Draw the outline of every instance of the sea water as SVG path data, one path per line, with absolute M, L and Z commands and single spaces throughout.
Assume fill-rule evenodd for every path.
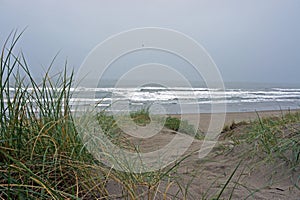
M 120 88 L 110 87 L 86 88 L 81 87 L 72 89 L 74 94 L 71 100 L 71 106 L 79 107 L 88 105 L 94 107 L 100 111 L 105 110 L 109 112 L 113 112 L 134 111 L 142 109 L 147 109 L 155 106 L 158 113 L 169 114 L 207 113 L 216 112 L 223 112 L 224 110 L 212 109 L 212 105 L 222 105 L 226 106 L 226 112 L 248 112 L 274 110 L 300 109 L 300 87 L 287 85 L 247 84 L 226 84 L 225 89 L 201 87 L 166 87 L 154 86 L 132 87 L 124 87 Z

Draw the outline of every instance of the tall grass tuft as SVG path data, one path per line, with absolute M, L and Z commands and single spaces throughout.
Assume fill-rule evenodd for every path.
M 15 54 L 15 47 L 22 34 L 14 30 L 3 45 L 0 63 L 0 110 L 1 114 L 0 143 L 0 199 L 109 199 L 118 197 L 124 199 L 155 199 L 157 195 L 166 196 L 169 186 L 173 183 L 170 174 L 176 170 L 181 160 L 164 170 L 146 173 L 129 173 L 117 171 L 100 163 L 87 151 L 76 131 L 72 117 L 69 104 L 72 94 L 73 72 L 68 73 L 66 63 L 61 72 L 52 75 L 51 69 L 54 63 L 56 55 L 39 83 L 33 76 L 22 52 Z M 98 117 L 100 125 L 106 130 L 112 140 L 119 144 L 118 137 L 118 128 L 114 126 L 114 121 L 111 117 L 99 113 Z M 140 113 L 130 115 L 139 123 L 148 122 L 147 113 Z M 109 187 L 111 183 L 116 184 L 112 192 Z M 162 182 L 166 184 L 165 188 L 159 189 Z M 117 188 L 117 192 L 113 191 Z
M 41 83 L 37 83 L 32 76 L 23 54 L 21 53 L 15 54 L 14 49 L 21 35 L 16 32 L 12 32 L 4 44 L 1 54 L 0 69 L 0 79 L 1 83 L 0 90 L 1 129 L 0 149 L 0 197 L 6 199 L 24 198 L 28 199 L 43 198 L 61 199 L 66 198 L 75 198 L 79 196 L 79 181 L 91 168 L 87 165 L 94 159 L 85 151 L 81 142 L 77 136 L 72 120 L 68 103 L 71 97 L 71 87 L 73 80 L 73 72 L 68 77 L 66 67 L 62 72 L 53 76 L 49 75 L 53 61 L 45 73 Z

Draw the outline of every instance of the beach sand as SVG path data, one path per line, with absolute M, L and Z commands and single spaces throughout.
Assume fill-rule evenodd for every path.
M 251 145 L 244 143 L 233 148 L 233 141 L 227 140 L 220 137 L 218 143 L 205 159 L 199 159 L 197 151 L 193 155 L 183 162 L 177 172 L 177 176 L 180 177 L 178 181 L 182 186 L 190 183 L 187 195 L 188 199 L 210 199 L 215 197 L 226 182 L 237 165 L 241 160 L 241 164 L 229 184 L 227 189 L 223 193 L 222 198 L 228 199 L 230 195 L 232 199 L 300 199 L 300 190 L 293 186 L 296 184 L 299 186 L 300 171 L 299 167 L 289 171 L 289 168 L 283 160 L 275 160 L 270 163 L 264 162 L 259 158 L 255 157 L 251 158 L 249 157 L 245 159 L 245 155 L 249 154 Z M 256 112 L 226 113 L 225 125 L 231 125 L 233 121 L 237 123 L 244 121 L 249 122 L 259 118 L 272 117 L 281 117 L 285 114 L 298 112 L 299 110 L 286 111 L 264 111 Z M 211 118 L 211 114 L 201 114 L 201 119 L 199 123 L 199 129 L 206 130 Z M 195 140 L 191 146 L 188 152 L 193 152 L 200 149 L 203 141 Z M 233 130 L 234 134 L 247 134 L 247 125 L 242 125 Z M 192 114 L 185 117 L 192 118 L 196 116 Z M 231 190 L 235 187 L 233 194 L 231 195 Z M 176 191 L 176 185 L 172 190 Z
M 192 154 L 188 158 L 181 163 L 176 173 L 172 175 L 177 181 L 167 188 L 168 182 L 161 182 L 158 191 L 162 191 L 168 188 L 168 198 L 172 199 L 172 195 L 177 194 L 179 199 L 210 199 L 215 198 L 229 178 L 234 170 L 241 161 L 241 163 L 223 194 L 221 199 L 282 199 L 300 199 L 300 190 L 294 187 L 294 183 L 299 185 L 300 169 L 291 170 L 282 160 L 276 160 L 270 163 L 262 161 L 262 158 L 247 156 L 253 147 L 245 142 L 237 146 L 233 145 L 233 141 L 219 137 L 219 140 L 211 152 L 205 157 L 200 160 L 198 152 L 204 140 L 195 140 L 185 154 Z M 256 112 L 226 113 L 225 125 L 231 125 L 233 121 L 237 123 L 244 121 L 249 122 L 259 118 L 270 117 L 282 117 L 284 114 L 297 112 L 296 109 L 291 111 L 264 111 Z M 141 152 L 149 152 L 154 151 L 168 144 L 175 136 L 178 132 L 169 130 L 164 128 L 161 132 L 153 137 L 142 140 L 132 140 L 140 145 Z M 206 130 L 211 119 L 211 114 L 201 114 L 199 124 L 199 129 Z M 233 130 L 234 134 L 247 134 L 246 123 L 244 123 Z M 198 116 L 194 114 L 186 114 L 183 118 L 191 120 L 197 119 Z M 113 193 L 117 193 L 115 184 L 107 188 Z M 155 199 L 165 199 L 161 192 L 157 192 Z M 187 188 L 186 192 L 178 194 L 178 189 Z M 174 117 L 183 117 L 179 115 L 171 115 Z M 234 189 L 234 193 L 230 192 Z
M 231 123 L 233 122 L 238 123 L 243 121 L 248 122 L 253 121 L 259 118 L 272 117 L 280 117 L 286 114 L 298 112 L 300 110 L 274 110 L 272 111 L 267 111 L 247 112 L 229 112 L 225 114 L 225 121 L 224 126 L 233 124 Z M 199 118 L 199 128 L 202 132 L 206 132 L 208 128 L 208 126 L 211 121 L 212 114 L 206 113 L 202 113 L 200 114 L 184 114 L 184 118 L 183 116 L 182 118 L 189 120 L 187 121 L 194 121 Z M 181 118 L 181 116 L 182 115 L 169 115 L 177 118 Z M 217 115 L 219 114 L 214 114 Z

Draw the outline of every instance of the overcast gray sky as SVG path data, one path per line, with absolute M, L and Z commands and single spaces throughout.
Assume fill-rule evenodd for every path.
M 106 38 L 121 31 L 139 27 L 160 27 L 174 29 L 188 35 L 204 46 L 218 66 L 225 81 L 277 82 L 300 83 L 300 0 L 294 0 L 216 0 L 203 1 L 195 0 L 87 0 L 83 1 L 69 0 L 54 0 L 50 1 L 32 0 L 0 0 L 0 39 L 2 43 L 12 29 L 28 27 L 19 44 L 19 48 L 23 50 L 31 67 L 37 74 L 41 72 L 41 66 L 46 66 L 57 52 L 61 50 L 57 66 L 67 58 L 70 67 L 78 69 L 89 51 Z

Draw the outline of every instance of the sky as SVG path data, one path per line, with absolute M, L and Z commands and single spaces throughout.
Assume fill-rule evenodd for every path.
M 23 51 L 32 70 L 37 76 L 48 66 L 55 54 L 59 53 L 54 69 L 59 70 L 66 59 L 70 69 L 78 70 L 88 53 L 97 45 L 112 35 L 134 28 L 151 27 L 158 27 L 172 29 L 183 33 L 193 38 L 205 48 L 218 67 L 224 80 L 232 82 L 241 82 L 291 83 L 300 85 L 300 4 L 300 0 L 228 0 L 224 1 L 218 0 L 203 1 L 199 0 L 89 0 L 82 1 L 76 0 L 66 0 L 62 1 L 56 0 L 18 0 L 0 0 L 0 39 L 1 45 L 13 29 L 21 30 L 27 28 L 17 46 Z M 118 67 L 109 74 L 111 75 L 118 74 Z M 166 56 L 166 59 L 173 59 Z

